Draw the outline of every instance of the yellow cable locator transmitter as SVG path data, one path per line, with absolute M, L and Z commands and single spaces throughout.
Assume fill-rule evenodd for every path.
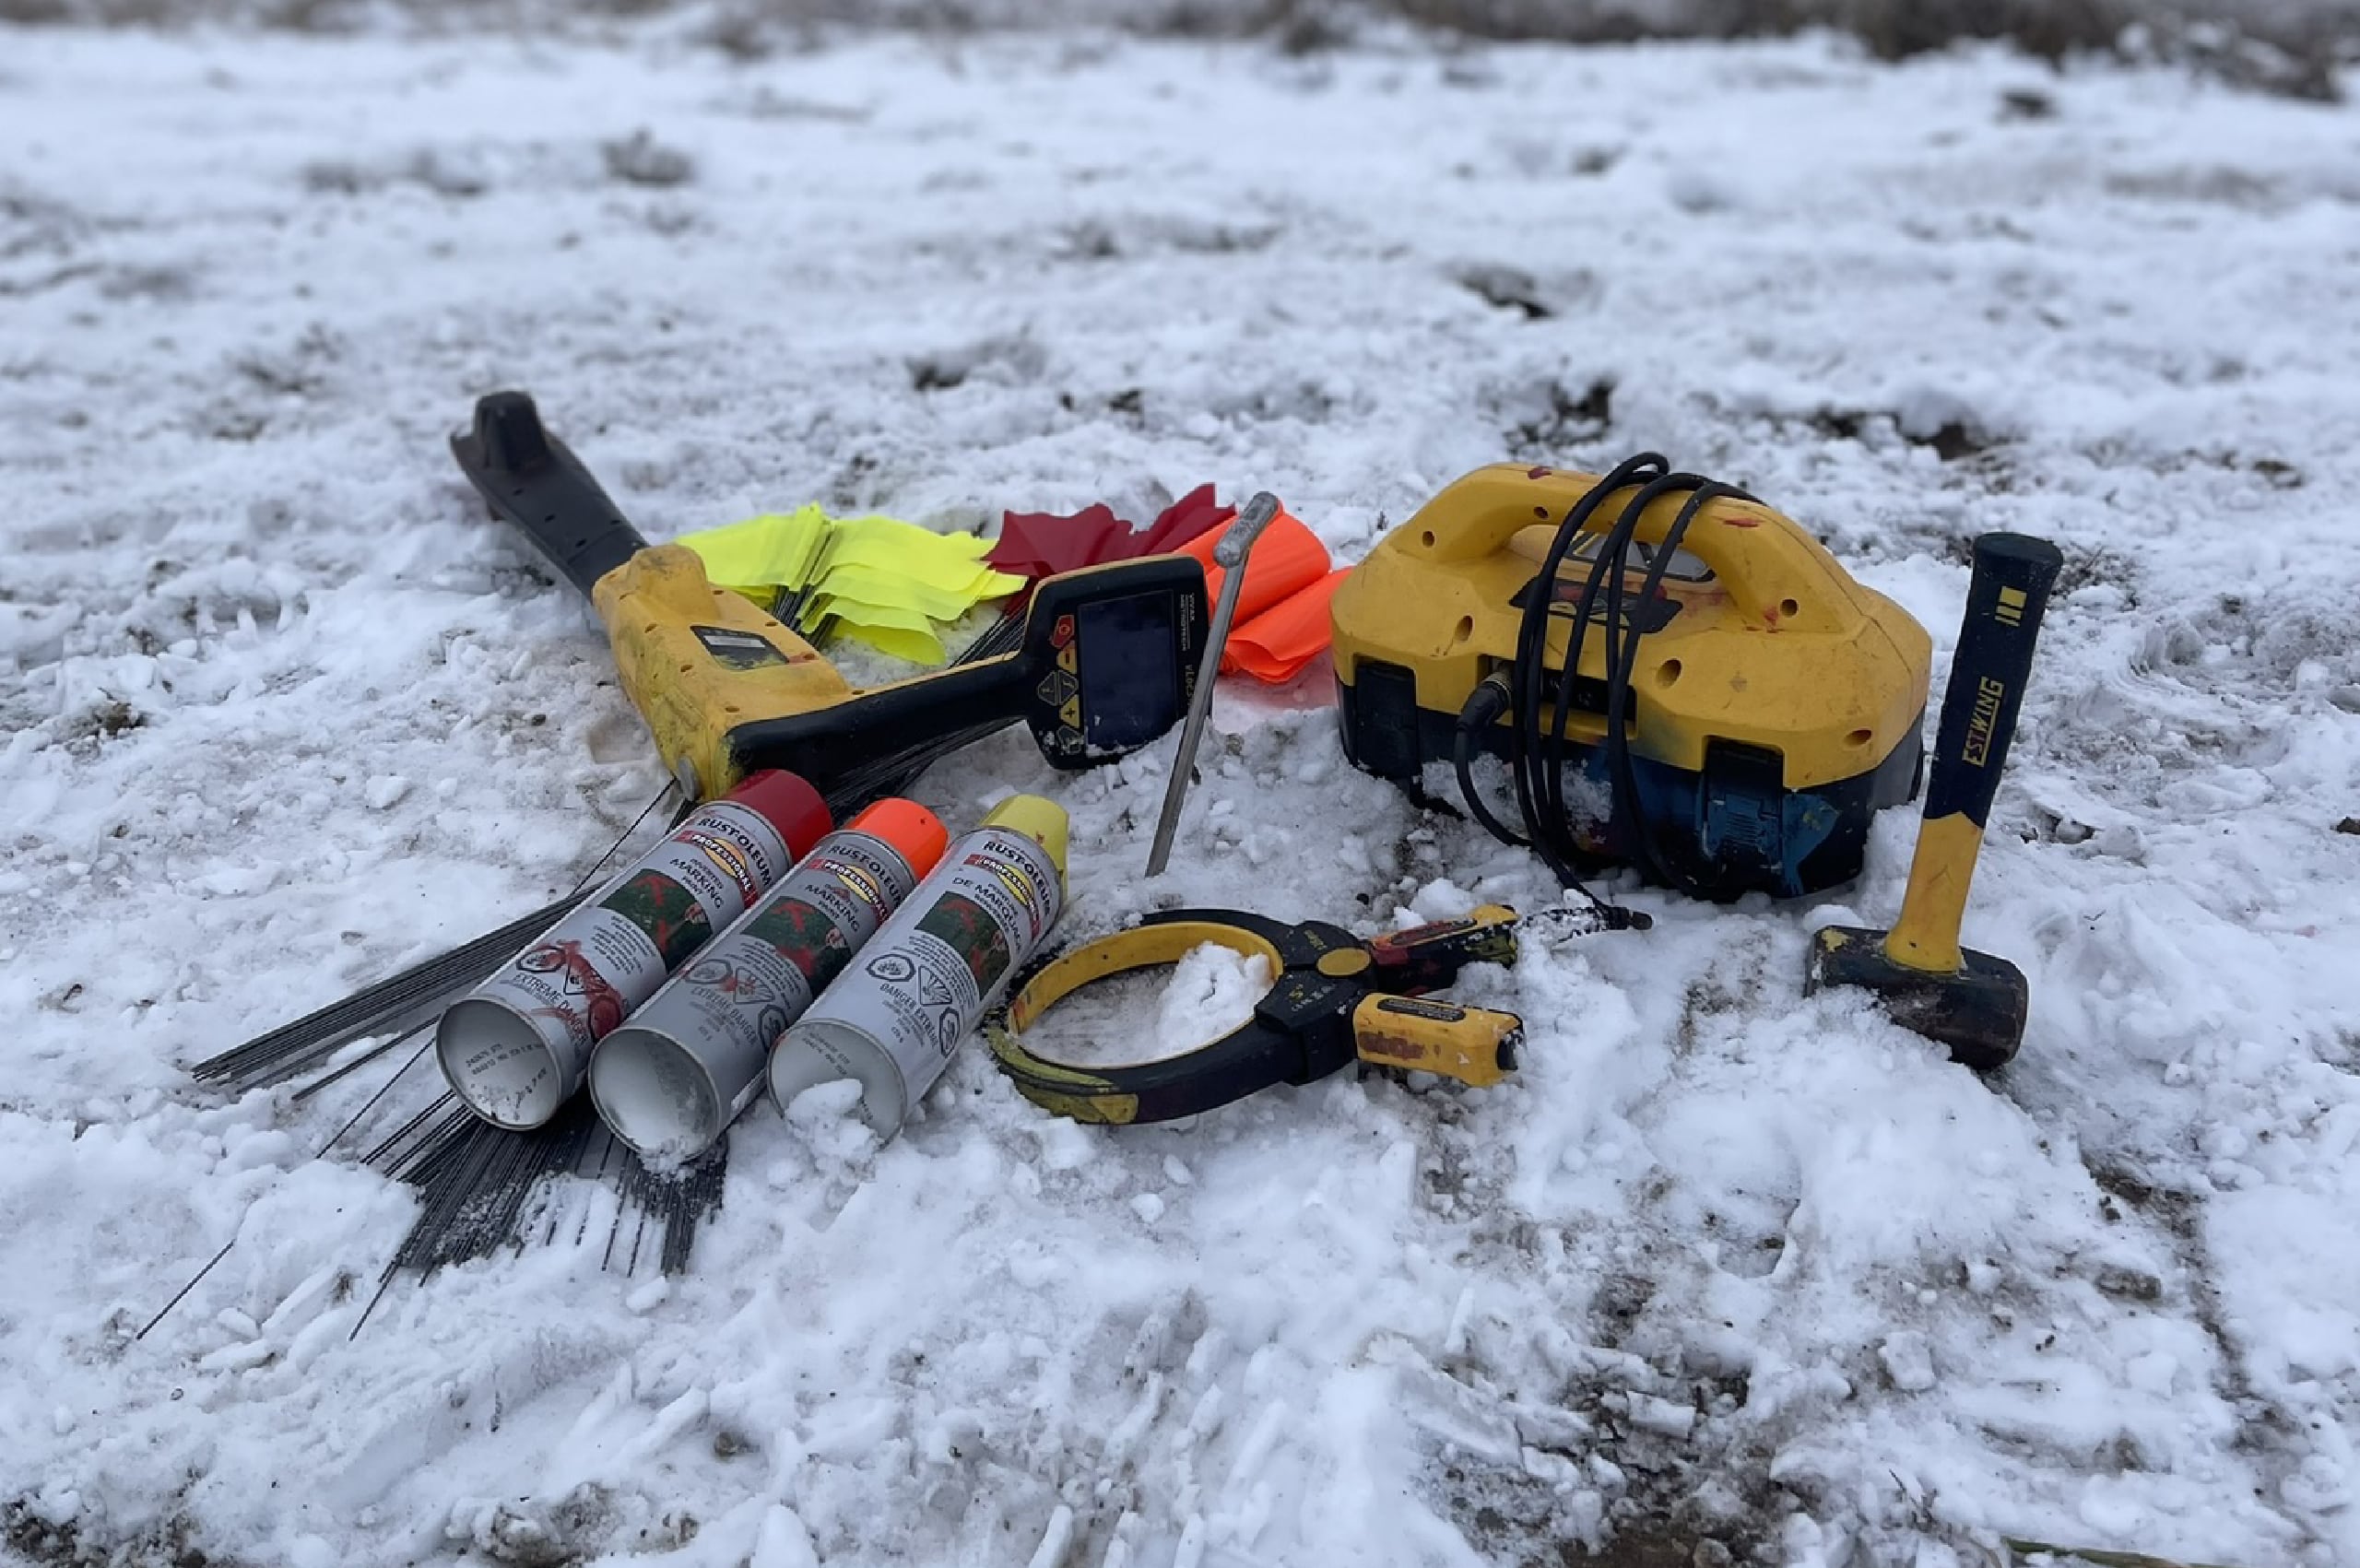
M 1562 748 L 1563 796 L 1580 854 L 1593 865 L 1625 864 L 1700 897 L 1802 896 L 1858 876 L 1873 812 L 1916 795 L 1932 650 L 1929 633 L 1894 602 L 1859 584 L 1796 522 L 1737 489 L 1667 471 L 1660 458 L 1644 454 L 1607 477 L 1540 466 L 1493 464 L 1457 480 L 1385 537 L 1341 585 L 1333 601 L 1334 654 L 1346 751 L 1356 764 L 1424 797 L 1430 764 L 1452 765 L 1463 722 L 1481 753 L 1510 757 L 1522 724 L 1536 741 Z M 1524 711 L 1482 706 L 1478 688 L 1490 679 L 1500 691 L 1536 643 Z M 1609 768 L 1609 690 L 1619 691 L 1621 767 Z M 1576 613 L 1586 616 L 1578 662 L 1567 687 L 1566 654 Z M 1552 720 L 1562 724 L 1562 741 L 1541 738 Z

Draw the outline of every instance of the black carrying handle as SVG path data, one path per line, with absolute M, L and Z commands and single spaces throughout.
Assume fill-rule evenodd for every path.
M 1962 812 L 1979 829 L 1985 825 L 2014 731 L 2046 604 L 2064 561 L 2058 548 L 2047 540 L 2013 533 L 1994 531 L 1973 540 L 1973 573 L 1958 643 L 1941 713 L 1923 814 L 1929 822 Z
M 648 545 L 576 456 L 545 427 L 530 395 L 510 389 L 487 395 L 478 400 L 471 430 L 453 434 L 449 442 L 460 467 L 495 513 L 521 531 L 552 567 L 588 597 L 596 581 Z

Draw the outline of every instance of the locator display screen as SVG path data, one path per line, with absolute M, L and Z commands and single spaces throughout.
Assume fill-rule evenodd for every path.
M 1182 684 L 1173 665 L 1177 654 L 1174 625 L 1174 595 L 1159 590 L 1085 605 L 1078 613 L 1083 736 L 1088 748 L 1132 749 L 1157 737 L 1179 720 Z

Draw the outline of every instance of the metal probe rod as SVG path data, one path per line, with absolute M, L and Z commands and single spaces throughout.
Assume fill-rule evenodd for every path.
M 1150 876 L 1160 875 L 1166 867 L 1179 817 L 1192 776 L 1197 749 L 1212 699 L 1220 662 L 1244 582 L 1245 560 L 1256 539 L 1278 513 L 1280 503 L 1273 494 L 1260 490 L 1246 502 L 1213 548 L 1214 563 L 1223 571 L 1224 577 L 1201 658 L 1197 683 L 1172 771 L 1147 870 Z

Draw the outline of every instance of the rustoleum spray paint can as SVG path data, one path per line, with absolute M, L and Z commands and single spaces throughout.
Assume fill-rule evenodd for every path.
M 441 1016 L 434 1037 L 438 1060 L 452 1090 L 478 1115 L 504 1128 L 523 1130 L 543 1126 L 582 1084 L 594 1046 L 719 929 L 736 920 L 832 828 L 831 815 L 818 792 L 797 774 L 768 769 L 751 775 L 721 799 L 700 806 L 654 851 L 628 867 Z
M 771 1091 L 782 1109 L 816 1084 L 850 1078 L 861 1086 L 856 1113 L 882 1138 L 891 1138 L 945 1068 L 957 1047 L 1044 940 L 1063 908 L 1068 817 L 1057 804 L 1039 796 L 1017 796 L 994 808 L 978 829 L 952 842 L 943 859 L 855 962 L 788 1031 L 770 1059 Z
M 688 1160 L 709 1149 L 761 1091 L 771 1049 L 943 857 L 949 833 L 933 813 L 912 800 L 891 798 L 873 804 L 819 844 L 738 922 L 706 947 L 595 1049 L 588 1072 L 589 1091 L 602 1118 L 617 1138 L 646 1159 Z

